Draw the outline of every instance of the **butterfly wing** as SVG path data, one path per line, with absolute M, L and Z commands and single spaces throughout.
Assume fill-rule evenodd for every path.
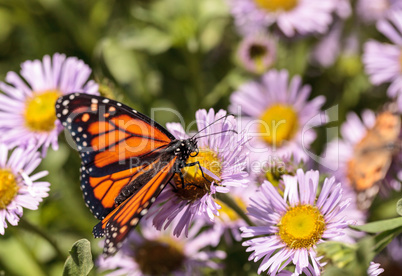
M 378 115 L 374 127 L 368 130 L 366 135 L 356 146 L 354 152 L 354 158 L 349 162 L 350 170 L 350 174 L 349 178 L 351 179 L 355 189 L 359 191 L 365 190 L 372 187 L 376 183 L 385 177 L 391 163 L 392 156 L 395 150 L 396 144 L 400 131 L 400 117 L 387 111 Z
M 81 173 L 81 188 L 87 205 L 96 218 L 102 219 L 117 206 L 115 199 L 124 191 L 126 196 L 140 189 L 152 176 L 148 174 L 144 175 L 148 166 L 159 160 L 165 149 L 174 138 L 167 130 L 146 116 L 118 102 L 102 97 L 84 94 L 75 93 L 60 97 L 56 103 L 56 115 L 63 125 L 71 134 L 76 144 L 82 160 Z M 136 181 L 141 178 L 144 182 Z
M 401 127 L 400 117 L 388 111 L 386 111 L 379 114 L 373 127 L 367 131 L 367 135 L 355 146 L 354 153 L 354 157 L 348 162 L 348 177 L 351 181 L 353 186 L 357 193 L 357 203 L 359 208 L 364 210 L 370 207 L 371 203 L 378 192 L 379 188 L 376 184 L 385 177 L 391 164 L 392 158 L 395 151 L 397 142 Z
M 159 194 L 175 173 L 172 169 L 177 159 L 177 157 L 173 155 L 163 155 L 160 160 L 149 168 L 153 177 L 137 192 L 129 197 L 114 210 L 105 217 L 99 224 L 94 227 L 93 233 L 95 237 L 101 237 L 104 233 L 106 237 L 104 248 L 104 254 L 108 256 L 115 253 L 120 247 L 122 242 L 126 237 L 132 228 L 136 226 L 141 218 L 143 216 L 147 213 L 149 208 Z

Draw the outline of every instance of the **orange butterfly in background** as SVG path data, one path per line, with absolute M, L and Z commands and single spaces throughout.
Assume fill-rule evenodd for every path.
M 368 130 L 366 134 L 362 139 L 355 147 L 353 157 L 348 163 L 348 177 L 357 193 L 357 202 L 360 209 L 367 209 L 370 205 L 372 200 L 377 193 L 379 189 L 378 183 L 385 177 L 391 164 L 393 155 L 399 150 L 398 140 L 401 130 L 401 120 L 399 116 L 389 111 L 384 111 L 377 116 L 374 126 Z
M 177 172 L 183 181 L 182 168 L 196 165 L 200 166 L 198 162 L 186 164 L 188 157 L 198 155 L 197 139 L 193 137 L 185 140 L 178 140 L 163 127 L 148 117 L 125 105 L 107 98 L 85 94 L 73 93 L 59 98 L 56 103 L 56 116 L 70 133 L 76 143 L 82 159 L 81 172 L 81 186 L 85 202 L 91 211 L 101 222 L 94 227 L 93 232 L 95 237 L 106 236 L 104 250 L 104 254 L 109 255 L 114 254 L 119 248 L 131 229 L 137 225 L 142 216 L 146 214 L 151 205 L 162 190 Z

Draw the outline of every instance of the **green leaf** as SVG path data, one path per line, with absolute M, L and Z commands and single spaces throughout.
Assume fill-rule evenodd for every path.
M 92 268 L 93 268 L 93 264 L 91 250 L 90 243 L 87 239 L 82 239 L 75 242 L 70 252 L 69 251 L 70 255 L 67 259 L 64 266 L 63 276 L 74 276 L 78 275 L 83 276 L 88 275 Z
M 398 217 L 400 218 L 396 218 L 368 223 L 364 225 L 356 226 L 349 226 L 353 229 L 366 232 L 369 233 L 377 233 L 386 231 L 398 228 L 398 227 L 402 227 L 402 217 Z
M 396 210 L 399 215 L 402 216 L 402 198 L 400 199 L 399 199 L 397 203 L 397 207 Z
M 390 230 L 389 230 L 379 234 L 374 238 L 375 240 L 375 248 L 374 250 L 376 254 L 379 254 L 392 240 L 402 232 L 402 227 L 399 228 Z

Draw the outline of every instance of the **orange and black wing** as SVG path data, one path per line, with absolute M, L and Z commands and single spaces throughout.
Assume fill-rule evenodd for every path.
M 81 171 L 81 187 L 84 196 L 85 202 L 95 217 L 101 220 L 116 208 L 116 197 L 123 202 L 125 197 L 137 192 L 153 177 L 146 168 L 153 166 L 164 156 L 168 156 L 164 150 L 174 138 L 168 131 L 148 117 L 120 103 L 107 98 L 85 94 L 75 93 L 60 97 L 56 103 L 56 116 L 70 133 L 76 144 L 82 160 Z M 170 159 L 175 158 L 171 155 Z
M 106 236 L 104 248 L 104 254 L 109 255 L 114 254 L 120 247 L 122 242 L 126 237 L 132 228 L 136 226 L 140 219 L 147 213 L 149 208 L 162 190 L 170 180 L 174 174 L 174 170 L 172 170 L 177 158 L 175 155 L 161 155 L 159 160 L 155 162 L 155 164 L 150 166 L 149 170 L 153 176 L 140 190 L 129 197 L 114 210 L 110 213 L 98 224 L 94 228 L 93 233 L 95 237 L 99 237 Z

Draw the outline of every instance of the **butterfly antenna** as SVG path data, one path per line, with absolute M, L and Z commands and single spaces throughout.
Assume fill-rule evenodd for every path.
M 209 135 L 198 136 L 197 138 L 207 137 L 210 136 L 219 134 L 228 132 L 232 132 L 237 134 L 239 133 L 235 130 L 227 130 L 219 132 L 208 134 Z
M 225 119 L 230 116 L 234 116 L 235 115 L 228 113 L 230 114 L 225 115 L 211 123 L 206 126 L 200 130 L 191 137 L 191 139 L 194 139 L 196 135 L 197 135 L 201 132 L 205 130 L 207 128 L 214 124 L 223 119 Z M 213 134 L 217 134 L 221 133 L 226 132 L 228 131 L 222 131 L 224 132 L 215 133 Z M 200 136 L 197 138 L 204 137 L 205 137 L 205 135 L 204 136 Z M 211 133 L 210 135 L 212 135 Z

